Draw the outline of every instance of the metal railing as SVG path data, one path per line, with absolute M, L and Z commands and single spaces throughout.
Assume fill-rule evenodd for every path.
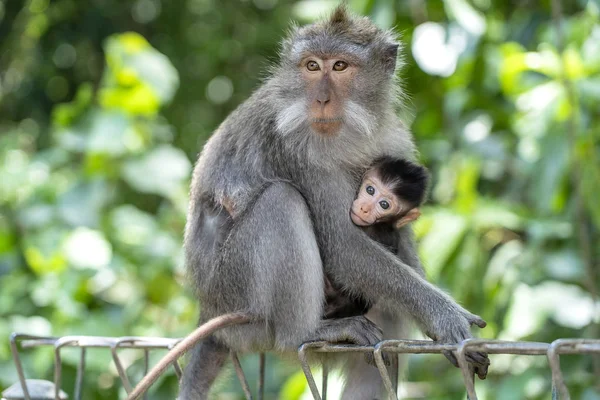
M 563 354 L 600 354 L 600 339 L 559 339 L 551 343 L 531 342 L 517 342 L 477 339 L 469 339 L 457 344 L 437 344 L 428 340 L 385 340 L 374 346 L 364 346 L 333 344 L 325 342 L 308 342 L 299 347 L 298 356 L 312 394 L 315 400 L 326 400 L 327 394 L 328 366 L 323 364 L 323 385 L 320 392 L 316 383 L 308 361 L 307 353 L 372 353 L 374 359 L 390 399 L 397 399 L 398 376 L 391 377 L 385 365 L 383 354 L 441 354 L 448 351 L 453 352 L 457 358 L 469 399 L 477 400 L 472 370 L 466 360 L 466 354 L 471 351 L 478 351 L 490 354 L 505 354 L 539 356 L 547 356 L 552 376 L 552 400 L 569 400 L 570 396 L 561 371 L 559 356 Z M 27 349 L 43 346 L 54 346 L 54 383 L 55 399 L 60 400 L 61 378 L 62 374 L 61 349 L 68 347 L 76 347 L 81 349 L 77 368 L 74 395 L 75 400 L 81 400 L 87 348 L 105 348 L 110 349 L 115 366 L 124 389 L 129 395 L 134 390 L 123 363 L 119 356 L 119 349 L 139 349 L 144 351 L 144 375 L 148 375 L 150 351 L 162 349 L 170 350 L 185 339 L 154 338 L 146 337 L 102 337 L 84 336 L 44 337 L 15 333 L 10 336 L 10 346 L 25 400 L 36 400 L 29 395 L 18 348 Z M 231 357 L 235 371 L 247 399 L 253 399 L 250 387 L 236 354 L 232 352 Z M 261 400 L 264 396 L 265 358 L 262 353 L 260 357 L 257 398 Z M 182 374 L 181 365 L 176 361 L 172 364 L 178 379 Z

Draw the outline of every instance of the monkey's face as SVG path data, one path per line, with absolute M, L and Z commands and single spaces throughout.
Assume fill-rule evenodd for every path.
M 403 199 L 399 199 L 391 187 L 383 182 L 375 172 L 369 171 L 364 178 L 357 196 L 353 203 L 350 214 L 353 223 L 359 226 L 368 226 L 380 222 L 397 220 L 403 216 L 411 207 Z
M 299 67 L 305 84 L 308 106 L 308 119 L 313 130 L 324 135 L 334 135 L 339 132 L 344 122 L 344 103 L 347 98 L 358 68 L 349 59 L 342 56 L 332 56 L 328 58 L 323 58 L 312 55 L 308 55 L 301 60 Z

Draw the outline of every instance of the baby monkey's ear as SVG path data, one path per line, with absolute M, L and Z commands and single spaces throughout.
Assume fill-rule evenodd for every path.
M 414 208 L 410 210 L 405 214 L 405 215 L 398 220 L 396 221 L 394 225 L 396 229 L 398 229 L 414 221 L 419 218 L 421 214 L 419 208 Z

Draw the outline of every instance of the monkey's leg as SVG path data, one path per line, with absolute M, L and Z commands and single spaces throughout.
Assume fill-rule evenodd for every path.
M 221 291 L 206 297 L 221 298 L 229 305 L 238 309 L 218 309 L 218 313 L 242 311 L 256 318 L 258 322 L 242 326 L 236 326 L 217 332 L 217 337 L 235 351 L 294 350 L 314 332 L 320 324 L 323 307 L 324 283 L 322 263 L 308 208 L 304 199 L 296 189 L 285 183 L 273 183 L 264 190 L 244 213 L 240 214 L 221 251 L 221 258 L 214 279 L 220 281 L 214 286 Z
M 213 336 L 210 336 L 197 344 L 195 348 L 190 351 L 191 356 L 188 365 L 185 369 L 180 390 L 179 400 L 204 400 L 208 398 L 208 394 L 211 386 L 221 370 L 227 359 L 229 351 L 226 347 L 218 343 Z

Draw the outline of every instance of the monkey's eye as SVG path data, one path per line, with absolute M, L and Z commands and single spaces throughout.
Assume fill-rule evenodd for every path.
M 338 61 L 334 64 L 333 69 L 333 70 L 338 71 L 343 71 L 348 67 L 348 63 L 347 63 L 343 61 Z
M 372 186 L 368 186 L 366 187 L 366 191 L 370 196 L 374 195 L 375 191 L 375 190 Z
M 306 68 L 310 71 L 315 72 L 313 71 L 317 71 L 320 69 L 319 64 L 315 61 L 310 61 L 306 64 Z
M 379 202 L 379 205 L 385 210 L 387 210 L 390 206 L 390 204 L 385 200 L 383 200 Z

